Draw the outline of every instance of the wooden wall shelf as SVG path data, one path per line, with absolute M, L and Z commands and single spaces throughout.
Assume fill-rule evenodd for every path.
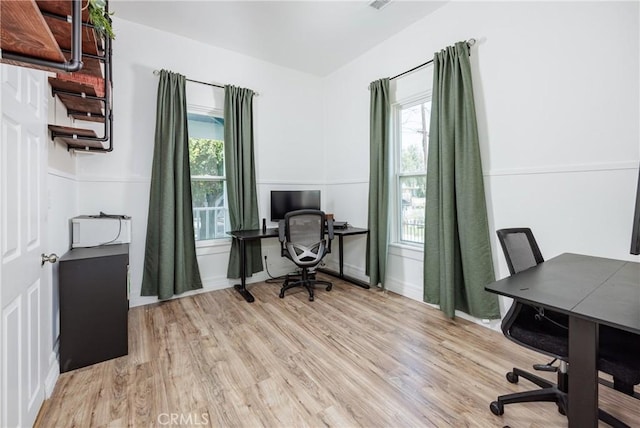
M 71 15 L 71 1 L 50 1 L 52 0 L 43 1 L 39 0 L 37 4 L 40 8 L 41 12 L 45 13 L 44 19 L 58 43 L 60 48 L 67 59 L 71 58 L 71 27 L 65 17 Z M 82 35 L 82 53 L 93 56 L 104 55 L 104 50 L 102 44 L 98 42 L 94 30 L 89 27 L 83 26 Z M 84 64 L 81 70 L 74 72 L 78 74 L 88 74 L 93 76 L 102 77 L 103 73 L 99 60 L 89 56 L 83 56 L 82 60 Z M 83 10 L 83 23 L 89 22 L 87 9 Z
M 87 129 L 68 127 L 53 125 L 49 125 L 48 127 L 54 137 L 54 140 L 64 142 L 70 149 L 81 150 L 86 150 L 93 148 L 104 149 L 102 142 L 96 141 L 97 135 L 93 130 Z
M 75 79 L 66 77 L 68 75 L 64 75 L 61 77 L 56 78 L 50 76 L 48 80 L 51 87 L 54 91 L 58 91 L 71 92 L 79 94 L 85 94 L 94 97 L 99 96 L 104 97 L 104 79 L 100 78 L 95 80 L 95 85 L 91 84 L 93 82 L 85 81 L 79 81 Z
M 39 0 L 36 0 L 37 5 L 41 11 L 61 16 L 68 16 L 72 15 L 72 11 L 71 2 L 67 0 L 67 1 Z M 83 0 L 83 4 L 82 17 L 83 22 L 89 22 L 89 17 L 88 8 L 86 8 L 86 1 Z
M 99 138 L 93 130 L 49 124 L 52 139 L 66 144 L 70 150 L 112 151 L 112 115 L 110 63 L 111 59 L 111 41 L 97 36 L 89 20 L 88 9 L 82 10 L 81 38 L 82 42 L 82 68 L 78 71 L 66 74 L 55 68 L 57 64 L 42 63 L 43 60 L 61 64 L 71 59 L 72 27 L 68 17 L 73 15 L 73 3 L 80 9 L 76 0 L 25 0 L 9 1 L 1 0 L 0 5 L 0 26 L 1 30 L 0 49 L 11 57 L 0 61 L 15 65 L 46 70 L 57 73 L 59 78 L 50 77 L 49 82 L 54 96 L 58 97 L 66 108 L 68 116 L 79 121 L 104 123 L 104 136 Z M 108 147 L 103 146 L 108 141 Z M 87 5 L 84 0 L 82 6 Z
M 50 77 L 49 82 L 54 94 L 58 97 L 65 106 L 69 114 L 76 119 L 95 122 L 104 122 L 104 101 L 100 100 L 96 90 L 93 86 L 76 82 Z M 85 94 L 85 97 L 78 96 L 69 94 Z
M 57 18 L 50 15 L 45 15 L 44 19 L 59 45 L 61 49 L 71 50 L 71 27 L 68 22 L 64 19 Z M 99 55 L 95 33 L 91 28 L 84 27 L 82 33 L 82 53 L 93 55 Z M 46 5 L 54 2 L 39 2 L 38 4 Z M 68 15 L 61 15 L 62 18 L 66 17 Z
M 64 61 L 64 57 L 57 41 L 45 21 L 35 1 L 30 0 L 26 1 L 0 1 L 0 26 L 1 30 L 0 47 L 3 51 L 20 53 L 30 57 L 41 58 L 52 61 Z

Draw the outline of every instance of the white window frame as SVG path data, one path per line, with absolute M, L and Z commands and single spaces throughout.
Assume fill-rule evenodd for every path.
M 414 173 L 404 173 L 400 172 L 401 164 L 401 151 L 402 131 L 401 114 L 403 109 L 409 108 L 432 100 L 432 90 L 427 90 L 397 101 L 391 105 L 392 119 L 392 147 L 393 183 L 390 195 L 393 206 L 391 214 L 392 221 L 391 242 L 396 245 L 420 251 L 424 251 L 424 243 L 421 243 L 401 240 L 402 234 L 402 216 L 401 212 L 402 208 L 400 182 L 400 178 L 417 175 Z
M 219 108 L 214 108 L 193 104 L 187 104 L 187 113 L 217 117 L 224 119 L 224 110 Z M 190 183 L 194 179 L 205 181 L 221 181 L 223 184 L 223 193 L 225 208 L 228 214 L 225 216 L 226 222 L 228 227 L 229 216 L 228 211 L 228 199 L 226 175 L 226 168 L 224 176 L 190 176 Z M 223 237 L 205 240 L 195 240 L 196 248 L 211 247 L 222 245 L 229 245 L 232 237 L 227 236 Z

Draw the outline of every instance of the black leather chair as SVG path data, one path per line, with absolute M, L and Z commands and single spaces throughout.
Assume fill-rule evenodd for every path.
M 567 410 L 568 366 L 568 316 L 557 312 L 547 310 L 515 301 L 502 322 L 502 330 L 506 337 L 523 346 L 554 358 L 550 363 L 533 365 L 534 369 L 546 371 L 557 371 L 557 384 L 516 367 L 505 376 L 510 383 L 517 383 L 521 376 L 542 388 L 540 389 L 503 395 L 489 405 L 491 410 L 496 415 L 503 415 L 505 404 L 542 401 L 555 402 L 560 413 L 565 414 Z M 615 377 L 612 387 L 633 396 L 633 385 L 640 382 L 640 368 L 635 369 L 640 365 L 638 349 L 640 336 L 609 327 L 601 326 L 598 369 Z M 512 275 L 544 262 L 542 255 L 531 230 L 527 228 L 498 229 L 497 234 L 506 259 L 509 270 Z M 599 408 L 599 419 L 613 427 L 620 428 L 629 426 Z M 559 367 L 553 365 L 559 359 Z
M 300 275 L 292 276 L 288 275 L 281 289 L 279 297 L 284 299 L 285 291 L 293 287 L 302 286 L 306 288 L 309 294 L 309 301 L 314 301 L 314 284 L 325 284 L 327 292 L 333 288 L 331 282 L 316 279 L 315 273 L 309 272 L 321 262 L 325 255 L 331 252 L 331 242 L 334 236 L 332 220 L 327 223 L 325 213 L 320 210 L 305 209 L 290 212 L 285 215 L 285 219 L 279 222 L 279 237 L 281 244 L 281 255 L 290 259 L 302 270 Z M 325 240 L 325 225 L 328 238 Z

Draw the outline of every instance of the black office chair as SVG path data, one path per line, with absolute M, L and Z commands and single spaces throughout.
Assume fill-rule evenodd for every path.
M 565 415 L 567 408 L 567 393 L 568 317 L 565 315 L 538 308 L 515 301 L 502 322 L 502 331 L 507 338 L 527 348 L 540 352 L 554 359 L 549 363 L 534 365 L 535 370 L 557 371 L 557 384 L 516 367 L 505 376 L 510 383 L 517 383 L 520 376 L 543 388 L 535 390 L 499 396 L 497 400 L 490 404 L 491 411 L 498 416 L 504 414 L 504 404 L 527 402 L 548 401 L 557 403 L 559 412 Z M 498 230 L 497 235 L 505 256 L 509 270 L 512 275 L 544 262 L 544 260 L 530 228 L 511 228 Z M 556 360 L 560 360 L 559 367 L 553 366 Z
M 302 286 L 306 288 L 309 294 L 309 301 L 314 301 L 314 284 L 325 284 L 327 292 L 333 288 L 331 282 L 316 279 L 315 273 L 309 272 L 321 262 L 325 255 L 331 252 L 331 242 L 334 235 L 332 221 L 327 222 L 324 211 L 307 209 L 289 212 L 285 215 L 285 219 L 279 222 L 279 237 L 281 244 L 281 255 L 290 259 L 303 270 L 300 275 L 287 277 L 280 291 L 279 297 L 284 299 L 285 291 L 293 287 Z M 329 239 L 325 239 L 325 223 L 326 225 L 326 233 Z
M 640 393 L 634 391 L 634 386 L 640 384 L 640 335 L 603 325 L 599 326 L 599 348 L 598 369 L 603 372 L 613 376 L 613 382 L 600 379 L 600 383 L 632 397 L 640 400 Z
M 496 415 L 503 415 L 505 404 L 543 401 L 557 403 L 559 413 L 566 414 L 567 409 L 568 371 L 568 316 L 563 314 L 515 301 L 502 322 L 502 330 L 507 338 L 527 348 L 540 352 L 553 358 L 549 364 L 537 364 L 532 367 L 537 370 L 557 372 L 557 384 L 516 367 L 505 376 L 510 383 L 517 383 L 520 376 L 541 387 L 541 389 L 509 394 L 500 396 L 490 404 L 491 411 Z M 498 229 L 497 234 L 511 275 L 545 262 L 531 230 L 527 228 Z M 604 368 L 600 357 L 599 369 L 615 376 L 622 376 L 624 369 L 619 359 L 611 361 Z M 629 426 L 599 408 L 599 419 L 614 427 L 627 427 Z M 601 329 L 601 333 L 608 336 L 610 340 L 614 340 L 613 332 L 606 332 Z M 611 349 L 603 350 L 601 343 L 601 354 L 610 355 Z M 619 383 L 620 388 L 628 388 L 627 384 Z M 559 359 L 559 367 L 553 365 Z M 621 378 L 628 382 L 631 378 Z M 621 334 L 626 333 L 616 330 Z

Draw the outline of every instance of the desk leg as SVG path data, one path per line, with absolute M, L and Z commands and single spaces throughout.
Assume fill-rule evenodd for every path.
M 344 267 L 343 269 L 344 261 L 344 237 L 341 233 L 339 236 L 338 234 L 339 267 L 339 271 L 337 272 L 327 269 L 322 268 L 317 270 L 323 273 L 336 277 L 349 282 L 362 288 L 369 289 L 370 285 L 367 283 L 358 279 L 350 277 L 344 275 Z
M 254 298 L 250 292 L 246 288 L 246 248 L 244 239 L 239 239 L 240 250 L 241 256 L 241 278 L 240 276 L 241 284 L 235 284 L 234 287 L 244 298 L 248 303 L 254 302 Z
M 339 234 L 339 277 L 344 280 L 343 265 L 344 261 L 343 248 L 343 236 Z
M 570 369 L 568 395 L 568 414 L 569 428 L 589 428 L 598 426 L 598 375 L 597 371 L 598 337 L 598 327 L 597 323 L 574 317 L 570 317 L 569 324 L 569 365 Z

